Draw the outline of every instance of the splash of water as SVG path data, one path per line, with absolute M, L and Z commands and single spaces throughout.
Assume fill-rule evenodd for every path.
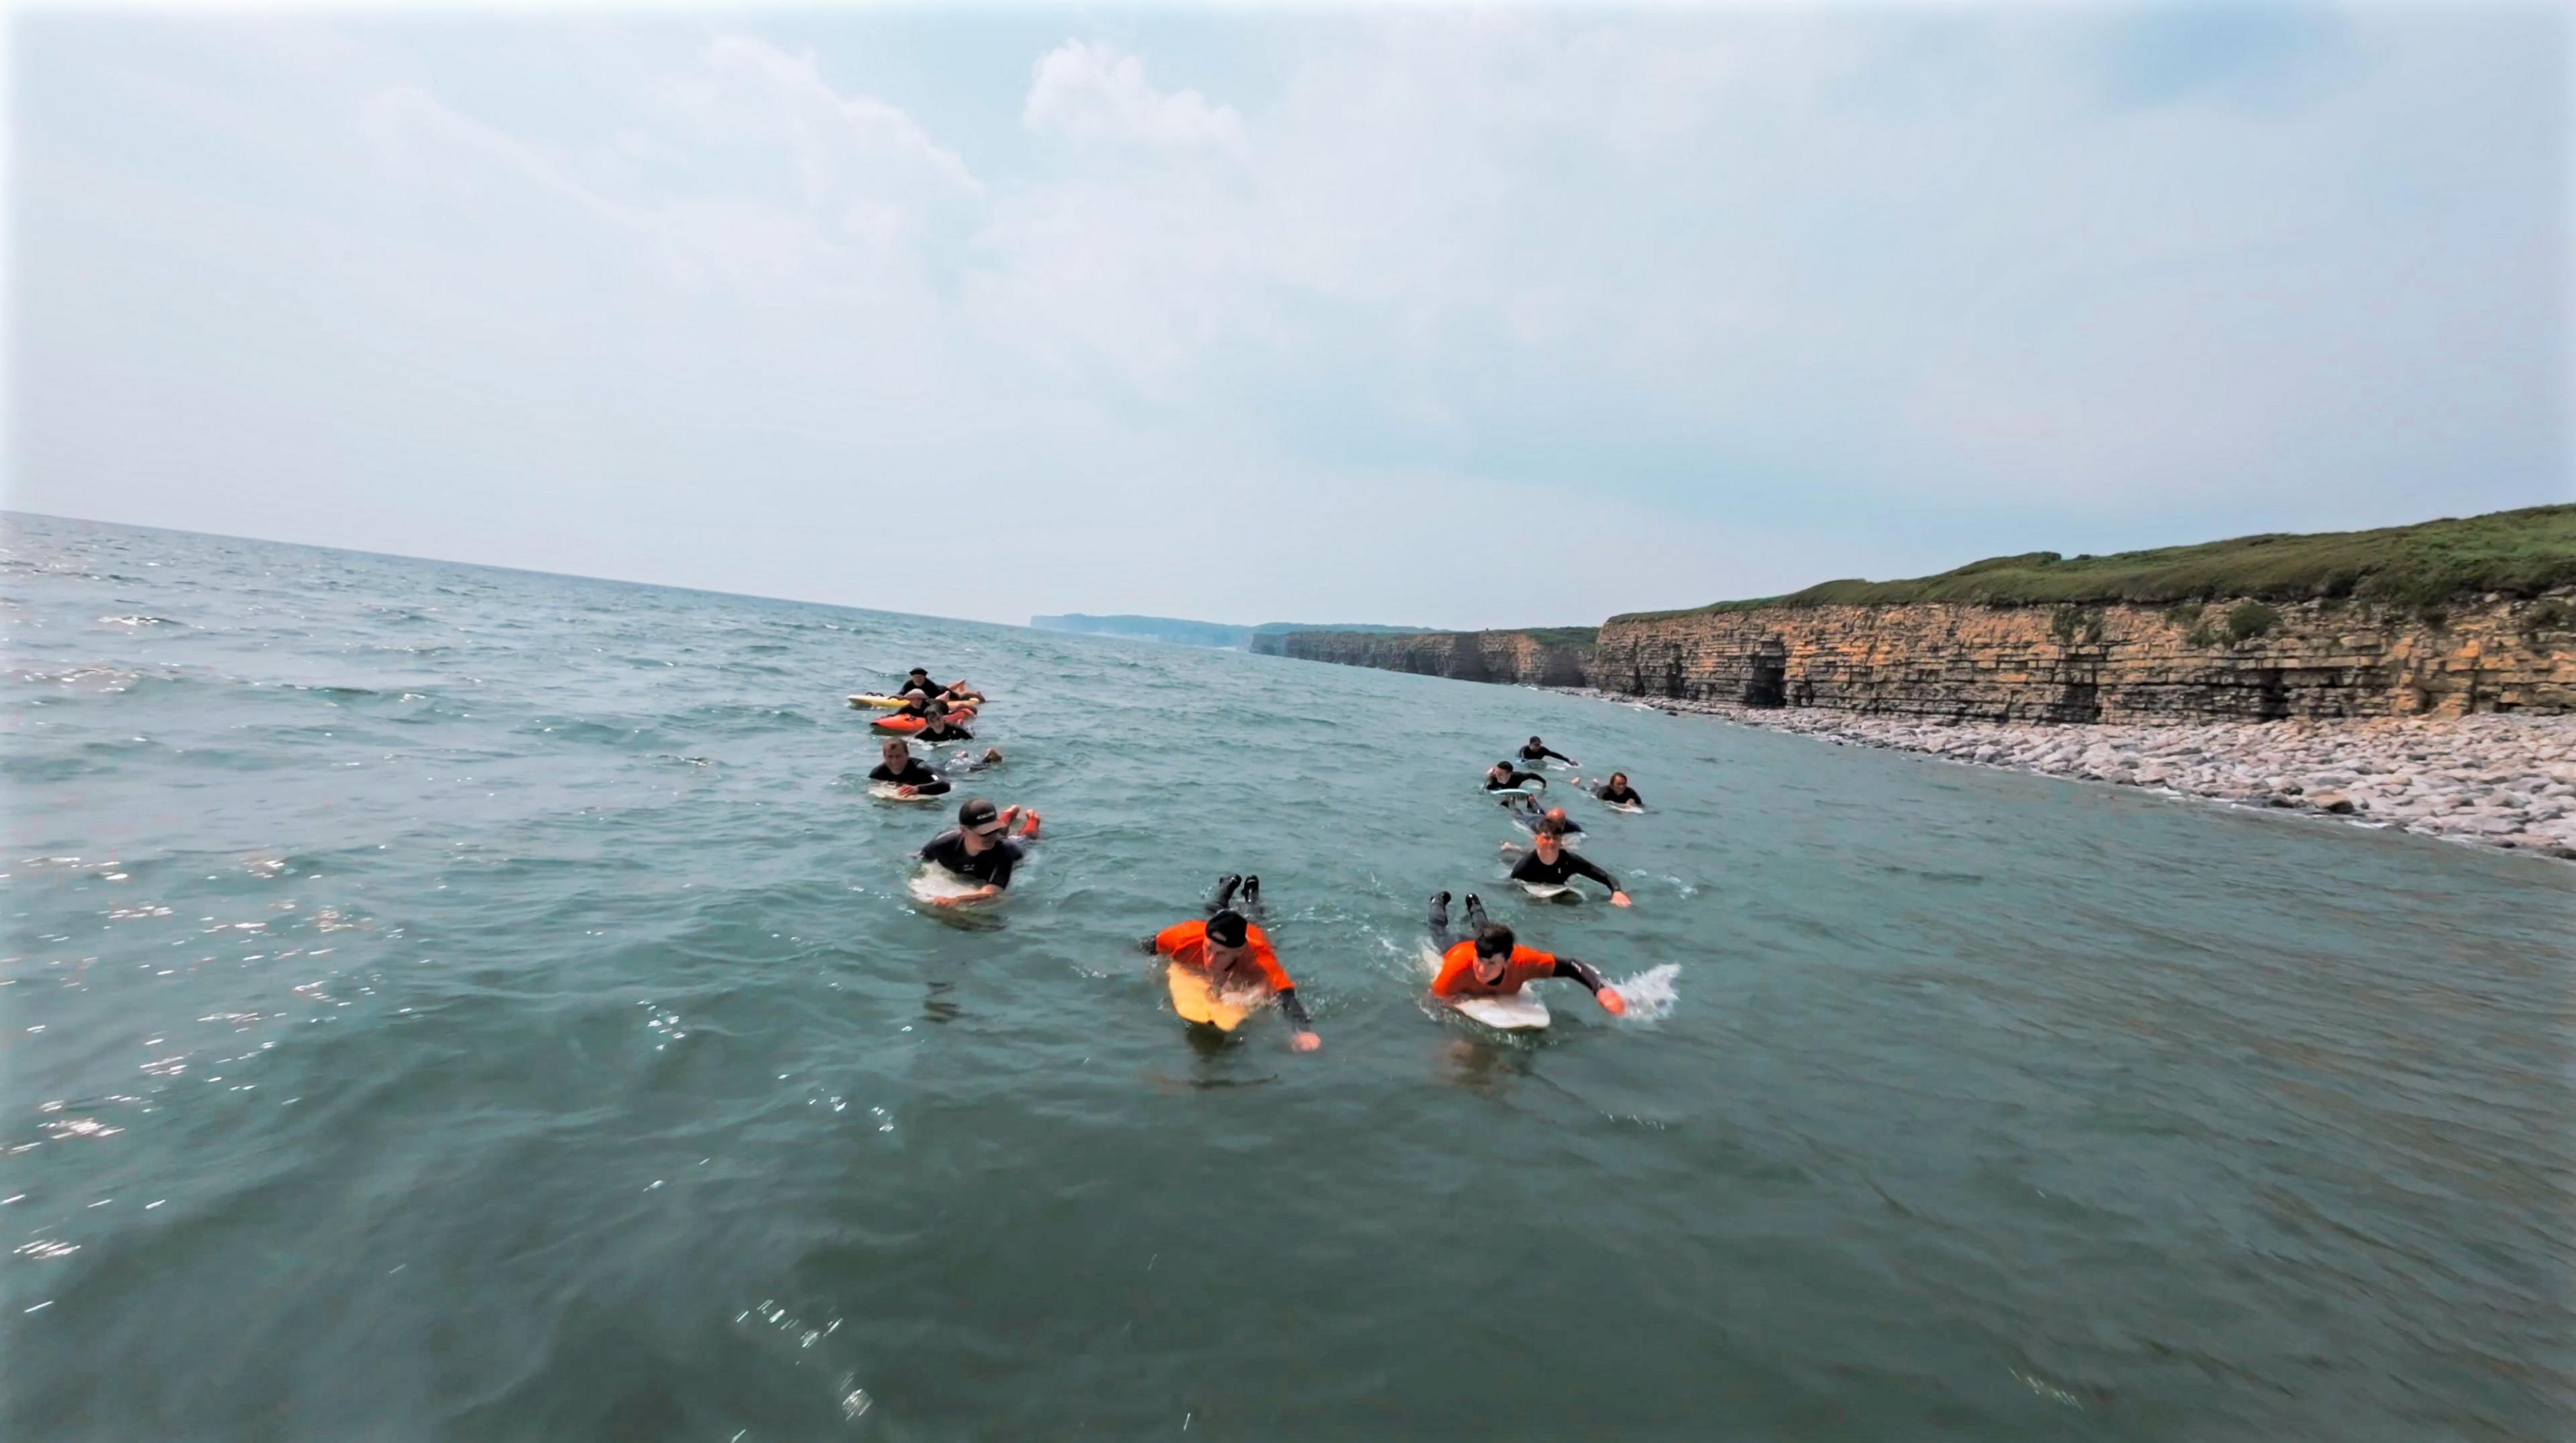
M 1632 1021 L 1657 1021 L 1668 1015 L 1677 1000 L 1679 964 L 1666 962 L 1626 978 L 1615 980 L 1613 984 L 1627 1003 L 1626 1017 Z

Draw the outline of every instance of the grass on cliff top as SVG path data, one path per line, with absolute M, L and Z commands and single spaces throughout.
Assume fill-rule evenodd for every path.
M 2001 606 L 2121 602 L 2149 604 L 2245 597 L 2277 602 L 2349 597 L 2402 606 L 2425 606 L 2463 595 L 2487 592 L 2527 595 L 2576 582 L 2576 505 L 2561 504 L 2356 532 L 2264 535 L 2112 555 L 2065 558 L 2051 551 L 1989 558 L 1935 576 L 1884 582 L 1832 580 L 1785 596 L 1718 603 L 1679 611 L 1629 614 L 1613 620 L 1646 620 L 1775 606 L 1876 605 L 1949 602 Z

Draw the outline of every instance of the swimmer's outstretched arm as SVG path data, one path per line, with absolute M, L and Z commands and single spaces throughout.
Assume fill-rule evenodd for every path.
M 1568 850 L 1562 854 L 1567 869 L 1573 873 L 1589 877 L 1610 888 L 1612 905 L 1623 907 L 1630 906 L 1631 899 L 1617 881 L 1608 873 L 1597 865 Z
M 1616 1015 L 1623 1014 L 1626 1009 L 1624 998 L 1606 982 L 1601 973 L 1591 965 L 1572 958 L 1560 956 L 1556 959 L 1552 977 L 1578 981 L 1589 990 L 1604 1009 Z

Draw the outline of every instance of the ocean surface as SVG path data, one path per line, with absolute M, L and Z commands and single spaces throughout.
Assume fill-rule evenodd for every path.
M 2571 969 L 2576 868 L 2416 838 L 1948 764 L 1543 693 L 1222 652 L 14 516 L 0 561 L 7 653 L 5 964 L 0 964 L 0 1437 L 70 1439 L 2536 1439 L 2566 1436 L 2571 1382 Z M 871 737 L 842 698 L 919 664 L 992 694 L 981 734 L 1008 756 L 970 789 L 1043 809 L 1047 835 L 999 911 L 964 923 L 927 915 L 905 892 L 909 856 L 947 813 L 870 798 Z M 1324 1046 L 1297 1054 L 1275 1014 L 1216 1044 L 1180 1024 L 1134 940 L 1195 910 L 1220 870 L 1255 871 Z M 1596 962 L 1641 1003 L 1616 1020 L 1557 982 L 1551 1031 L 1507 1041 L 1426 1007 L 1417 936 L 1432 890 L 1482 891 L 1530 943 Z M 1532 731 L 1599 771 L 1624 766 L 1653 809 L 1635 817 L 1565 798 L 1635 907 L 1540 905 L 1498 884 L 1508 827 L 1476 776 Z

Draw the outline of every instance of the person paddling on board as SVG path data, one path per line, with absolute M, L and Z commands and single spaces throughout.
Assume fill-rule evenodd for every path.
M 964 723 L 972 718 L 972 713 L 963 711 L 941 713 L 934 711 L 927 725 L 914 734 L 915 739 L 933 745 L 956 741 L 972 741 L 973 734 Z
M 1631 899 L 1607 871 L 1563 847 L 1564 824 L 1544 818 L 1534 831 L 1530 851 L 1515 865 L 1509 877 L 1523 884 L 1565 886 L 1569 877 L 1582 876 L 1596 880 L 1610 889 L 1612 905 L 1624 908 L 1631 905 Z M 1516 844 L 1504 843 L 1504 851 L 1518 851 Z
M 1592 792 L 1597 799 L 1613 805 L 1642 807 L 1641 797 L 1631 788 L 1626 772 L 1613 772 L 1607 781 L 1593 787 Z
M 938 692 L 938 699 L 954 708 L 959 707 L 977 707 L 986 703 L 987 698 L 963 678 L 948 684 Z
M 946 794 L 952 785 L 911 754 L 906 742 L 898 738 L 889 738 L 881 746 L 881 763 L 868 774 L 870 781 L 894 784 L 897 796 L 908 797 Z
M 1258 878 L 1225 874 L 1206 906 L 1206 920 L 1177 923 L 1142 941 L 1143 949 L 1204 973 L 1210 991 L 1220 993 L 1248 990 L 1257 986 L 1274 994 L 1282 1011 L 1296 1025 L 1291 1044 L 1299 1051 L 1313 1051 L 1322 1045 L 1309 1017 L 1265 932 L 1244 914 L 1260 915 L 1262 909 Z M 1232 908 L 1238 887 L 1244 910 Z
M 1604 1010 L 1616 1015 L 1626 1012 L 1625 999 L 1589 964 L 1519 945 L 1511 928 L 1489 922 L 1478 897 L 1469 893 L 1465 905 L 1466 937 L 1462 940 L 1451 931 L 1449 913 L 1450 894 L 1444 890 L 1431 897 L 1429 923 L 1434 945 L 1442 950 L 1441 966 L 1430 990 L 1434 996 L 1446 999 L 1517 994 L 1528 982 L 1553 978 L 1575 979 L 1591 991 Z
M 1538 774 L 1516 770 L 1508 760 L 1495 763 L 1485 776 L 1484 785 L 1487 791 L 1500 791 L 1514 789 L 1535 780 L 1544 788 L 1547 784 L 1546 779 Z
M 1037 811 L 1016 806 L 1000 809 L 988 798 L 974 797 L 960 807 L 957 827 L 937 836 L 920 850 L 919 856 L 965 880 L 982 884 L 978 890 L 958 896 L 934 899 L 933 905 L 950 907 L 998 896 L 1008 887 L 1015 866 L 1025 855 L 1023 844 L 1038 841 L 1040 819 Z M 1008 835 L 1015 818 L 1020 822 L 1016 841 Z
M 1556 807 L 1542 810 L 1536 800 L 1524 794 L 1507 796 L 1503 804 L 1510 813 L 1513 821 L 1535 834 L 1544 823 L 1553 822 L 1559 824 L 1564 835 L 1570 837 L 1584 832 L 1580 824 L 1568 818 L 1564 808 Z
M 1571 766 L 1580 766 L 1575 760 L 1546 747 L 1540 737 L 1534 735 L 1518 750 L 1518 758 L 1522 763 L 1534 766 L 1549 758 L 1554 758 Z

